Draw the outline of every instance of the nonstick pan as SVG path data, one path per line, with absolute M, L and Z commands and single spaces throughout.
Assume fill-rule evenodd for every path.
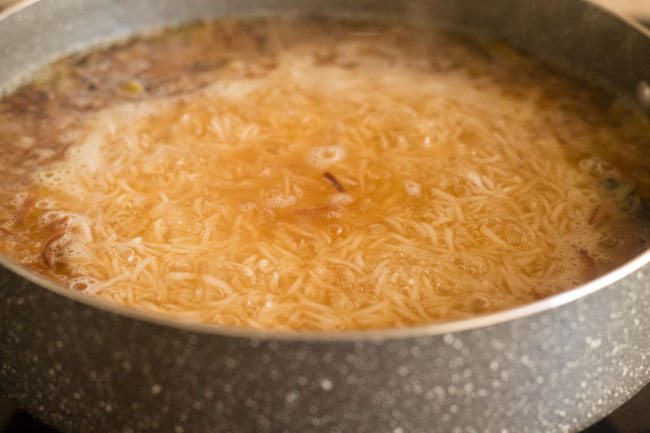
M 577 432 L 612 411 L 650 380 L 650 251 L 595 281 L 530 305 L 472 319 L 401 330 L 336 333 L 297 333 L 250 331 L 180 323 L 120 308 L 61 288 L 0 256 L 0 389 L 31 413 L 63 431 L 83 433 L 237 433 L 319 432 L 336 433 L 430 433 L 437 432 L 500 433 Z M 650 109 L 650 35 L 634 24 L 581 0 L 318 0 L 44 0 L 24 3 L 0 15 L 0 85 L 7 89 L 41 65 L 70 52 L 146 30 L 214 17 L 301 14 L 355 17 L 384 17 L 417 21 L 496 38 L 641 106 Z

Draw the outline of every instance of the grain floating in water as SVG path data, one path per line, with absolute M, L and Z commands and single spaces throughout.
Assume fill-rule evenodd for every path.
M 262 329 L 333 330 L 392 328 L 459 319 L 525 304 L 589 281 L 647 249 L 650 187 L 648 119 L 618 101 L 560 75 L 500 45 L 397 24 L 300 19 L 207 22 L 145 36 L 59 60 L 0 101 L 0 252 L 61 284 L 88 295 L 181 320 Z

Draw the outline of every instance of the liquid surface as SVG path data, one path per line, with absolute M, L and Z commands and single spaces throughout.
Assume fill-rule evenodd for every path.
M 581 284 L 619 265 L 647 249 L 650 187 L 648 119 L 499 45 L 397 25 L 309 20 L 203 23 L 142 38 L 64 59 L 0 102 L 0 252 L 82 293 L 184 320 L 263 329 L 336 330 L 400 327 L 462 318 L 521 305 Z

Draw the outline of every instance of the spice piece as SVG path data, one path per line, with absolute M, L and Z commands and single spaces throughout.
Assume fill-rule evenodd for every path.
M 345 192 L 345 189 L 338 179 L 331 173 L 326 171 L 323 175 L 334 187 L 338 192 L 343 193 Z

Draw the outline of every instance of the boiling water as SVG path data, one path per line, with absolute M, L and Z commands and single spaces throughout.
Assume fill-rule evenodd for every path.
M 313 20 L 202 23 L 61 60 L 0 104 L 1 177 L 0 249 L 8 256 L 75 290 L 139 309 L 167 314 L 178 319 L 245 327 L 303 329 L 359 329 L 396 327 L 462 318 L 524 304 L 588 281 L 647 249 L 650 176 L 644 157 L 650 144 L 647 119 L 496 44 L 394 25 Z

